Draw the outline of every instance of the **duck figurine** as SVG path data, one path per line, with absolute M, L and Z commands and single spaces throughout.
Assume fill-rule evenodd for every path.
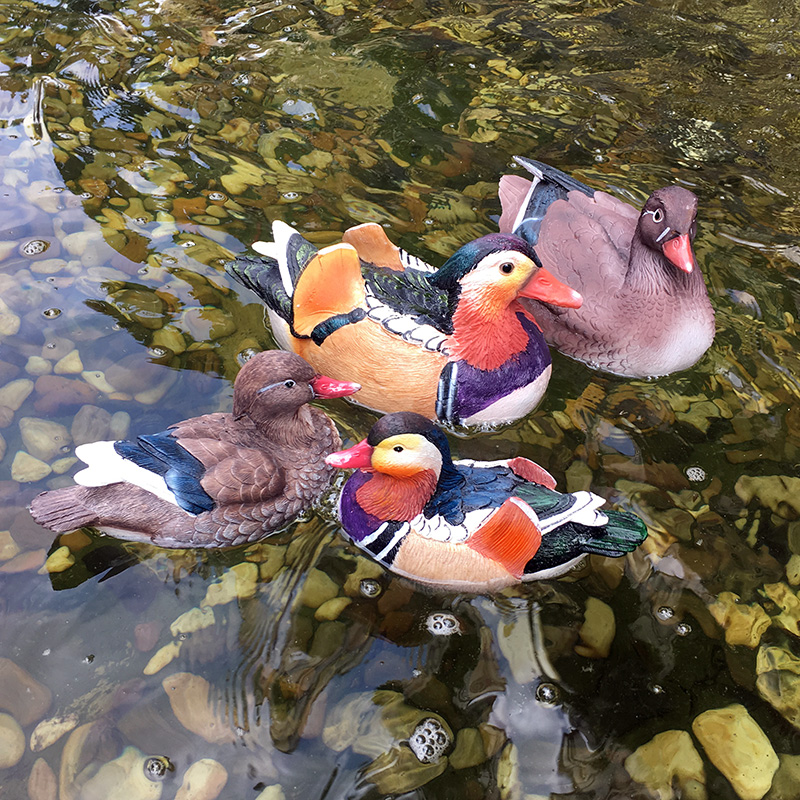
M 692 366 L 711 345 L 715 332 L 714 314 L 692 247 L 696 232 L 697 197 L 681 186 L 669 186 L 652 193 L 640 213 L 632 206 L 604 192 L 594 190 L 551 166 L 518 156 L 514 159 L 533 175 L 533 181 L 509 174 L 501 178 L 499 191 L 502 208 L 500 231 L 512 232 L 529 242 L 556 277 L 579 290 L 585 299 L 580 309 L 553 309 L 536 302 L 530 305 L 549 343 L 563 353 L 606 372 L 640 378 L 665 375 Z
M 226 547 L 257 541 L 289 522 L 310 506 L 330 483 L 334 470 L 324 462 L 324 456 L 342 444 L 335 426 L 324 412 L 307 404 L 314 398 L 344 397 L 358 390 L 358 385 L 321 376 L 299 356 L 279 351 L 259 352 L 244 364 L 234 382 L 233 413 L 213 413 L 179 422 L 162 432 L 138 437 L 135 441 L 107 441 L 84 444 L 76 448 L 76 455 L 89 466 L 75 475 L 77 486 L 44 492 L 33 499 L 30 510 L 35 522 L 58 533 L 86 526 L 94 527 L 119 538 L 170 547 Z
M 253 248 L 266 257 L 240 257 L 225 267 L 265 302 L 274 335 L 280 347 L 301 355 L 317 369 L 335 377 L 348 377 L 362 385 L 356 403 L 381 412 L 413 411 L 440 422 L 455 425 L 496 425 L 522 418 L 536 406 L 544 394 L 551 371 L 550 354 L 537 322 L 518 302 L 523 297 L 572 308 L 579 307 L 582 298 L 543 269 L 533 248 L 519 237 L 492 233 L 463 246 L 438 270 L 394 247 L 379 224 L 366 224 L 347 230 L 341 243 L 318 250 L 285 222 L 273 222 L 274 242 L 253 244 Z
M 341 492 L 338 508 L 342 526 L 352 540 L 390 570 L 420 582 L 449 588 L 480 591 L 494 590 L 520 582 L 555 577 L 575 566 L 586 553 L 617 557 L 634 550 L 647 536 L 646 525 L 636 516 L 626 512 L 599 510 L 605 500 L 585 490 L 566 495 L 555 491 L 555 480 L 542 468 L 524 457 L 492 462 L 452 461 L 446 435 L 425 416 L 401 411 L 379 419 L 365 440 L 348 449 L 330 454 L 325 460 L 336 468 L 356 468 Z

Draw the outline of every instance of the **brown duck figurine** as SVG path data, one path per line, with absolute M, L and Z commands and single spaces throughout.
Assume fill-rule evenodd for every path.
M 332 398 L 353 394 L 360 386 L 321 376 L 298 355 L 278 351 L 258 353 L 245 363 L 234 382 L 233 413 L 214 413 L 182 421 L 159 433 L 137 437 L 136 441 L 96 442 L 78 446 L 75 454 L 89 465 L 75 476 L 77 486 L 41 493 L 29 507 L 36 522 L 59 533 L 85 526 L 94 527 L 119 538 L 156 544 L 165 547 L 226 547 L 256 541 L 297 517 L 312 504 L 329 484 L 334 470 L 323 459 L 342 444 L 334 425 L 324 412 L 307 404 L 316 397 Z
M 575 309 L 556 309 L 536 301 L 528 301 L 549 343 L 567 355 L 607 372 L 634 377 L 660 376 L 690 367 L 706 352 L 715 337 L 714 313 L 691 246 L 696 232 L 697 197 L 690 191 L 676 185 L 659 189 L 651 195 L 641 211 L 606 193 L 594 190 L 558 170 L 537 161 L 518 157 L 514 158 L 534 176 L 532 181 L 509 175 L 501 177 L 499 192 L 503 211 L 500 221 L 501 232 L 512 232 L 534 245 L 545 267 L 583 296 L 583 306 Z

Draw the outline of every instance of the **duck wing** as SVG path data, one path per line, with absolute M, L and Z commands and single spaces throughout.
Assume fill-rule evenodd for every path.
M 501 180 L 500 196 L 503 207 L 501 230 L 505 227 L 535 245 L 544 265 L 558 277 L 589 297 L 614 293 L 621 285 L 627 271 L 631 243 L 640 212 L 628 204 L 604 192 L 595 191 L 557 169 L 533 160 L 516 158 L 535 177 L 526 190 L 523 186 L 525 180 L 517 176 L 504 176 Z
M 368 315 L 392 332 L 414 340 L 421 340 L 437 334 L 443 339 L 452 332 L 452 309 L 450 305 L 448 292 L 432 285 L 429 280 L 430 272 L 409 268 L 402 271 L 387 267 L 364 264 L 362 268 L 367 289 Z M 424 326 L 424 331 L 418 331 L 411 338 L 411 331 Z M 398 321 L 403 318 L 411 321 L 403 324 Z

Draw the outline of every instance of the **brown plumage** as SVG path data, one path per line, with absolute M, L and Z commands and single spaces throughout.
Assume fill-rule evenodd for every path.
M 558 309 L 536 302 L 533 311 L 549 343 L 567 355 L 609 372 L 633 377 L 660 376 L 694 365 L 712 343 L 715 331 L 714 313 L 691 247 L 696 228 L 697 197 L 691 192 L 676 185 L 654 191 L 641 212 L 611 195 L 594 190 L 547 165 L 527 159 L 516 158 L 534 177 L 533 183 L 518 176 L 503 176 L 499 187 L 503 212 L 499 229 L 515 233 L 533 244 L 543 264 L 557 277 L 579 291 L 585 300 L 579 309 Z
M 180 422 L 160 434 L 140 437 L 135 442 L 95 443 L 78 447 L 77 454 L 91 466 L 75 477 L 83 485 L 42 493 L 31 503 L 31 514 L 38 523 L 59 533 L 87 525 L 124 539 L 147 542 L 167 547 L 224 547 L 255 541 L 294 519 L 315 501 L 329 484 L 334 469 L 324 463 L 324 456 L 342 445 L 335 427 L 325 413 L 307 404 L 314 396 L 335 397 L 353 393 L 358 386 L 321 377 L 300 356 L 278 351 L 257 354 L 244 365 L 235 381 L 233 413 L 213 413 Z M 119 469 L 125 479 L 118 480 L 112 470 Z

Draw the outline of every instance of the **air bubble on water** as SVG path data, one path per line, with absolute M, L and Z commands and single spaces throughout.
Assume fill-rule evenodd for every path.
M 559 696 L 559 690 L 554 684 L 543 682 L 537 687 L 535 696 L 539 702 L 548 705 L 552 705 L 558 702 Z
M 661 606 L 656 610 L 656 615 L 660 620 L 665 621 L 669 620 L 673 617 L 675 613 L 674 609 L 668 606 Z
M 363 596 L 372 598 L 378 596 L 381 591 L 381 587 L 379 583 L 372 579 L 363 579 L 360 583 L 360 591 Z
M 31 257 L 45 252 L 50 247 L 50 243 L 48 241 L 41 239 L 33 239 L 23 243 L 20 247 L 20 254 Z
M 441 724 L 435 718 L 426 718 L 418 724 L 408 741 L 409 746 L 421 763 L 434 763 L 438 761 L 450 744 L 450 738 Z
M 675 632 L 681 636 L 685 636 L 691 633 L 692 629 L 690 624 L 685 622 L 681 622 L 675 625 Z
M 458 619 L 454 615 L 443 612 L 436 612 L 431 614 L 427 617 L 425 625 L 427 629 L 431 634 L 441 636 L 450 636 L 456 634 L 461 633 L 461 625 Z
M 685 471 L 686 476 L 690 481 L 695 482 L 703 482 L 706 478 L 706 473 L 701 467 L 697 466 L 691 466 L 693 467 L 688 467 Z

